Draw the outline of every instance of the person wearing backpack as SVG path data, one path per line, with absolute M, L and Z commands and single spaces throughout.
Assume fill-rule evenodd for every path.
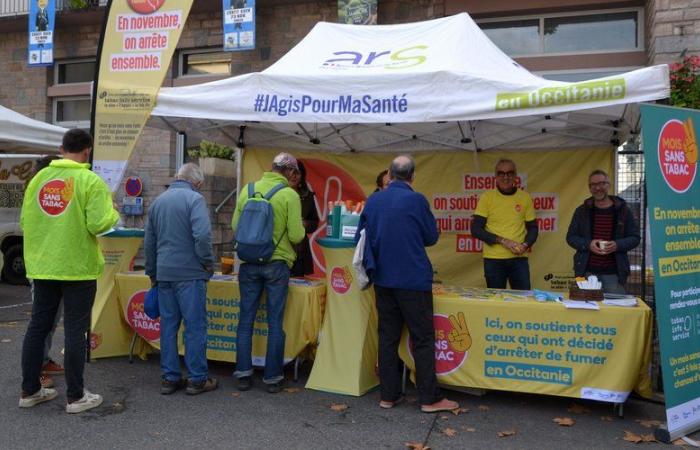
M 236 368 L 234 375 L 238 380 L 238 391 L 248 391 L 252 385 L 252 337 L 255 318 L 263 290 L 267 293 L 266 315 L 268 327 L 267 346 L 263 379 L 269 393 L 279 393 L 284 385 L 283 369 L 285 334 L 282 327 L 291 268 L 296 258 L 293 245 L 301 242 L 306 233 L 302 223 L 300 198 L 296 191 L 289 187 L 289 180 L 299 172 L 297 160 L 289 153 L 280 153 L 274 158 L 270 172 L 264 173 L 261 179 L 244 187 L 240 192 L 232 222 L 236 250 L 241 263 L 238 276 L 240 288 L 240 311 L 237 332 L 237 347 Z
M 168 395 L 186 387 L 187 395 L 195 395 L 214 390 L 218 387 L 217 379 L 209 377 L 206 354 L 207 342 L 207 322 L 206 299 L 207 283 L 213 273 L 214 258 L 212 249 L 210 217 L 205 198 L 198 192 L 204 182 L 202 171 L 196 164 L 187 163 L 180 168 L 175 179 L 166 190 L 155 199 L 149 208 L 144 240 L 145 272 L 150 279 L 152 287 L 157 286 L 157 292 L 160 317 L 161 373 L 161 394 Z M 188 371 L 187 381 L 182 377 L 178 352 L 177 337 L 181 322 L 184 322 L 185 365 Z

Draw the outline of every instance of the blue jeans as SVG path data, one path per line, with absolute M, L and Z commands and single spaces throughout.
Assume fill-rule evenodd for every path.
M 517 258 L 502 259 L 484 258 L 484 274 L 488 288 L 499 289 L 505 289 L 508 281 L 510 285 L 510 289 L 523 290 L 531 290 L 529 266 L 527 257 L 515 257 Z
M 190 281 L 158 282 L 158 294 L 160 318 L 161 371 L 163 379 L 170 381 L 179 381 L 182 377 L 178 352 L 177 336 L 181 321 L 184 321 L 184 328 L 185 364 L 187 368 L 189 381 L 196 382 L 205 381 L 208 377 L 208 369 L 206 355 L 207 337 L 206 280 L 188 280 Z
M 239 273 L 240 294 L 241 298 L 239 321 L 237 331 L 237 352 L 235 377 L 239 378 L 253 375 L 253 371 L 251 354 L 252 350 L 252 337 L 255 318 L 263 291 L 267 292 L 266 305 L 262 305 L 266 310 L 268 328 L 267 345 L 263 381 L 269 384 L 277 383 L 284 378 L 283 373 L 285 338 L 285 334 L 283 330 L 283 320 L 290 275 L 290 269 L 284 261 L 273 261 L 266 264 L 255 264 L 245 263 L 240 266 Z

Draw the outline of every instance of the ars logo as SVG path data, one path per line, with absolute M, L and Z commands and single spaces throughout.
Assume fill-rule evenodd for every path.
M 331 286 L 334 291 L 339 294 L 345 294 L 350 288 L 353 278 L 348 266 L 342 267 L 336 267 L 332 269 L 331 274 Z
M 141 14 L 150 14 L 160 9 L 165 2 L 165 0 L 127 0 L 129 7 L 135 12 Z
M 144 301 L 147 290 L 141 290 L 132 295 L 128 302 L 125 312 L 126 318 L 131 328 L 143 338 L 151 342 L 158 342 L 160 338 L 160 319 L 153 320 L 146 315 L 144 309 Z
M 73 197 L 74 191 L 74 181 L 72 177 L 67 180 L 57 179 L 48 181 L 39 189 L 37 198 L 39 206 L 43 212 L 50 216 L 59 216 L 65 212 L 69 205 Z
M 659 166 L 662 175 L 669 188 L 678 193 L 686 192 L 693 184 L 697 170 L 698 146 L 692 119 L 688 118 L 685 122 L 674 119 L 670 120 L 664 124 L 659 135 L 658 148 L 658 156 Z
M 470 335 L 464 314 L 460 312 L 455 315 L 448 316 L 440 314 L 434 314 L 433 318 L 435 333 L 435 370 L 437 376 L 447 375 L 459 369 L 467 359 L 469 350 L 472 344 L 472 339 Z M 409 337 L 408 342 L 408 350 L 409 354 L 413 359 L 413 344 Z

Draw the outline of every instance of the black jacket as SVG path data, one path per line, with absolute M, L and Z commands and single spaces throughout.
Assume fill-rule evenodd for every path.
M 621 284 L 625 283 L 630 271 L 630 266 L 627 252 L 638 246 L 640 242 L 639 226 L 627 204 L 622 198 L 615 196 L 609 196 L 613 200 L 614 212 L 614 224 L 613 239 L 617 245 L 615 256 L 618 277 Z M 592 231 L 594 200 L 591 196 L 580 206 L 575 211 L 566 236 L 567 244 L 576 250 L 574 257 L 574 271 L 576 276 L 584 276 L 590 255 L 590 244 L 592 240 Z

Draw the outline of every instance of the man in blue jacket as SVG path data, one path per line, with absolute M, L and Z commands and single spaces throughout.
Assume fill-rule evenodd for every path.
M 162 370 L 161 393 L 167 395 L 185 387 L 187 394 L 194 395 L 217 389 L 217 379 L 209 378 L 206 355 L 207 333 L 206 298 L 206 284 L 213 272 L 214 260 L 211 241 L 211 226 L 208 209 L 204 197 L 198 192 L 204 181 L 201 169 L 195 164 L 189 163 L 183 165 L 178 172 L 175 180 L 164 193 L 158 196 L 150 207 L 145 232 L 144 246 L 146 259 L 146 274 L 150 277 L 152 286 L 157 286 L 160 317 L 161 372 Z M 184 323 L 185 364 L 188 371 L 188 382 L 182 378 L 177 347 L 177 334 L 182 319 Z
M 602 283 L 603 292 L 625 294 L 624 285 L 630 271 L 630 266 L 627 252 L 637 247 L 640 241 L 639 227 L 630 209 L 622 198 L 609 195 L 610 181 L 607 174 L 601 170 L 595 170 L 589 176 L 589 191 L 593 195 L 575 210 L 566 238 L 569 245 L 576 250 L 574 257 L 574 271 L 576 276 L 596 275 Z
M 435 371 L 435 356 L 432 285 L 433 269 L 424 247 L 434 245 L 439 237 L 435 219 L 424 196 L 412 189 L 415 171 L 415 161 L 409 156 L 398 156 L 393 160 L 389 170 L 391 181 L 387 188 L 370 196 L 360 218 L 357 238 L 362 229 L 366 229 L 367 251 L 371 252 L 375 266 L 372 274 L 375 290 L 378 315 L 379 351 L 380 407 L 387 409 L 392 407 L 401 400 L 401 375 L 398 348 L 404 321 L 407 325 L 413 344 L 413 351 L 416 367 L 416 382 L 421 410 L 428 413 L 456 409 L 460 405 L 443 397 L 438 386 Z

